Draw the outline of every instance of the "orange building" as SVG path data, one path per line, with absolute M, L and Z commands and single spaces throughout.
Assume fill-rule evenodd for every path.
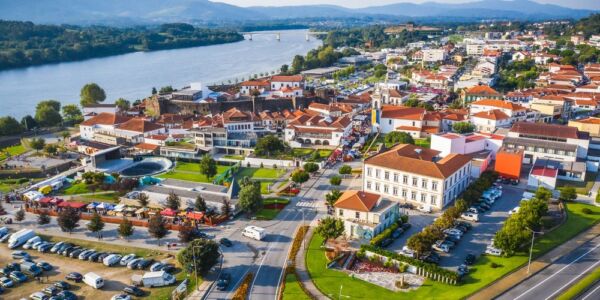
M 503 147 L 498 150 L 496 155 L 495 170 L 499 175 L 503 177 L 512 179 L 516 179 L 520 178 L 521 170 L 523 162 L 524 150 L 520 149 L 512 148 L 507 148 Z

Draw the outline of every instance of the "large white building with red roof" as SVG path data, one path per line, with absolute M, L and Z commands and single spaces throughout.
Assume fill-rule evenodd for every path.
M 303 114 L 290 121 L 284 131 L 284 140 L 289 143 L 291 147 L 301 147 L 304 145 L 310 145 L 337 146 L 341 145 L 343 140 L 348 137 L 352 130 L 352 119 L 347 115 L 336 117 L 326 117 L 318 115 Z

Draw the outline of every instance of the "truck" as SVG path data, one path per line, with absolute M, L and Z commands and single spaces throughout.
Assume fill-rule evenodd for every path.
M 104 281 L 102 277 L 95 273 L 91 272 L 87 273 L 83 276 L 83 282 L 96 289 L 100 288 L 104 285 Z
M 142 282 L 143 286 L 148 287 L 158 287 L 170 285 L 176 282 L 175 277 L 168 273 L 164 271 L 157 271 L 153 272 L 146 272 L 142 277 Z
M 40 275 L 42 272 L 41 268 L 34 263 L 34 262 L 25 261 L 20 264 L 21 272 L 33 276 L 31 277 L 36 277 Z
M 265 229 L 260 227 L 254 226 L 248 226 L 243 229 L 242 234 L 244 236 L 258 240 L 262 240 L 266 235 Z
M 35 233 L 33 230 L 29 229 L 23 229 L 11 235 L 10 240 L 9 238 L 8 245 L 9 249 L 13 249 L 18 247 L 24 244 L 30 239 L 37 235 Z

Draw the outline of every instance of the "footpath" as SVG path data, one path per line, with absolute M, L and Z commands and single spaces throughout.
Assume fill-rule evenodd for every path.
M 316 287 L 311 278 L 306 267 L 305 256 L 306 251 L 298 251 L 296 255 L 296 268 L 297 278 L 304 287 L 307 292 L 317 299 L 330 299 L 322 294 L 320 290 Z M 314 226 L 310 226 L 305 238 L 306 243 L 311 240 L 315 228 Z M 308 247 L 308 245 L 305 246 Z
M 500 279 L 469 297 L 468 299 L 475 300 L 487 300 L 496 298 L 514 286 L 541 271 L 563 256 L 571 252 L 586 242 L 600 235 L 600 223 L 581 233 L 572 239 L 566 242 L 534 260 L 531 262 L 530 273 L 527 275 L 527 265 L 524 266 Z

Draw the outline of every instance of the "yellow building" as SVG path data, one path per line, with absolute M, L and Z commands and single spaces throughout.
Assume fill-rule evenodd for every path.
M 577 120 L 570 120 L 568 124 L 568 126 L 575 127 L 577 127 L 579 131 L 582 131 L 587 132 L 593 137 L 600 137 L 600 118 L 590 117 L 589 118 Z
M 563 106 L 561 105 L 557 105 L 545 103 L 532 103 L 530 107 L 531 109 L 539 111 L 542 114 L 550 116 L 557 117 L 561 116 L 563 112 Z

